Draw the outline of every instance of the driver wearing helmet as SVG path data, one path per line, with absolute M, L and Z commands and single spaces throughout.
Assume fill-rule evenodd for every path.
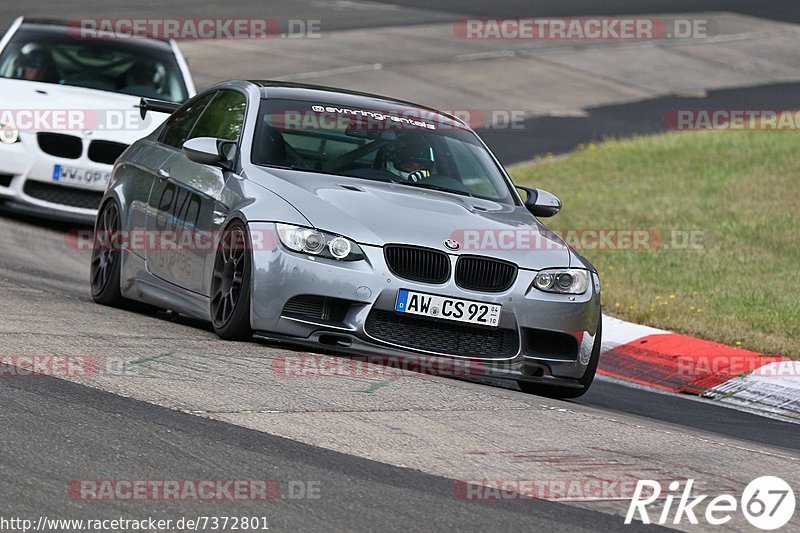
M 430 176 L 435 164 L 433 149 L 423 136 L 413 136 L 398 140 L 394 147 L 387 154 L 387 161 L 386 165 L 388 171 L 409 181 L 417 182 Z
M 30 81 L 53 81 L 51 74 L 53 70 L 52 59 L 47 51 L 37 48 L 26 50 L 26 45 L 17 60 L 15 78 Z
M 148 98 L 160 98 L 163 96 L 160 89 L 163 78 L 163 67 L 150 61 L 142 60 L 137 60 L 131 67 L 126 74 L 127 78 L 127 85 L 124 89 L 127 93 Z

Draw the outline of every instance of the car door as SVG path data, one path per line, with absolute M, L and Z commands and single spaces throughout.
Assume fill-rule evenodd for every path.
M 215 249 L 213 245 L 216 228 L 214 212 L 218 198 L 230 173 L 217 166 L 199 164 L 189 160 L 177 146 L 172 146 L 173 153 L 162 167 L 162 174 L 151 195 L 149 212 L 154 215 L 148 222 L 148 229 L 166 238 L 168 242 L 174 238 L 175 246 L 156 247 L 152 256 L 152 264 L 148 255 L 148 265 L 152 273 L 171 283 L 200 294 L 208 295 L 209 276 L 206 271 L 207 260 Z M 198 116 L 188 134 L 164 139 L 174 145 L 199 137 L 212 137 L 238 142 L 244 123 L 246 104 L 246 96 L 238 91 L 225 89 L 214 92 L 208 102 Z
M 127 152 L 125 157 L 118 160 L 114 170 L 114 178 L 125 184 L 121 191 L 128 206 L 126 226 L 129 231 L 139 233 L 146 229 L 147 210 L 151 190 L 157 179 L 157 172 L 172 154 L 157 142 L 141 141 Z M 132 243 L 127 250 L 145 259 L 146 247 Z
M 156 176 L 149 194 L 146 220 L 145 225 L 150 236 L 145 255 L 149 271 L 162 279 L 173 279 L 185 260 L 185 254 L 170 244 L 170 234 L 175 232 L 177 225 L 172 212 L 178 207 L 177 186 L 171 176 L 170 159 L 179 151 L 207 106 L 217 92 L 211 92 L 198 97 L 172 115 L 165 125 L 157 144 L 166 156 L 156 170 Z

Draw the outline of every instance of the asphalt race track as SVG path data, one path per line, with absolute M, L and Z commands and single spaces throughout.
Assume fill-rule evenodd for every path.
M 0 382 L 0 400 L 7 407 L 2 416 L 4 448 L 25 450 L 20 456 L 4 454 L 0 460 L 2 471 L 17 482 L 6 481 L 0 489 L 4 509 L 13 511 L 14 516 L 46 516 L 85 519 L 116 515 L 173 517 L 203 515 L 236 516 L 267 516 L 270 529 L 290 531 L 361 531 L 368 525 L 376 530 L 390 530 L 400 523 L 417 530 L 518 528 L 520 524 L 533 523 L 549 531 L 591 531 L 598 527 L 613 528 L 619 520 L 602 512 L 570 508 L 546 501 L 496 502 L 487 507 L 453 499 L 451 480 L 327 450 L 131 400 L 67 382 L 44 378 Z M 225 477 L 312 480 L 327 489 L 319 499 L 293 500 L 290 496 L 260 505 L 223 502 L 198 503 L 103 503 L 101 510 L 79 501 L 62 501 L 67 483 L 90 464 L 93 472 L 103 471 L 109 477 L 124 478 L 134 472 L 136 477 L 191 479 Z
M 0 220 L 0 269 L 3 287 L 1 337 L 5 354 L 78 354 L 98 360 L 98 372 L 92 376 L 14 377 L 0 380 L 2 442 L 0 502 L 15 515 L 73 518 L 255 514 L 266 516 L 274 530 L 379 530 L 400 523 L 412 530 L 452 529 L 481 530 L 535 523 L 548 532 L 621 528 L 626 502 L 555 503 L 542 501 L 474 502 L 454 498 L 454 482 L 467 479 L 631 478 L 654 477 L 696 478 L 716 490 L 734 490 L 766 470 L 797 479 L 800 474 L 797 426 L 696 401 L 600 381 L 578 402 L 555 401 L 529 396 L 512 389 L 433 377 L 338 377 L 304 378 L 282 375 L 275 363 L 296 353 L 283 347 L 219 341 L 204 325 L 160 314 L 154 317 L 96 306 L 87 294 L 87 253 L 75 251 L 65 239 L 65 228 L 55 223 L 30 223 L 8 215 Z M 320 498 L 263 502 L 82 502 L 66 497 L 69 481 L 85 479 L 268 479 L 281 483 L 306 482 L 320 486 Z
M 94 305 L 88 292 L 88 252 L 75 250 L 66 224 L 29 220 L 0 209 L 0 355 L 54 355 L 88 357 L 97 363 L 97 370 L 87 375 L 0 378 L 0 516 L 66 518 L 264 516 L 272 531 L 482 530 L 601 531 L 636 530 L 622 522 L 631 496 L 590 501 L 554 502 L 539 500 L 469 501 L 459 496 L 459 480 L 695 480 L 707 494 L 740 493 L 750 480 L 765 474 L 779 475 L 796 485 L 800 477 L 800 426 L 706 403 L 598 378 L 587 396 L 571 402 L 528 396 L 506 383 L 481 383 L 418 375 L 396 375 L 377 367 L 371 376 L 294 376 L 284 371 L 286 362 L 306 355 L 284 346 L 220 341 L 206 325 L 164 313 L 152 316 Z M 327 31 L 446 22 L 462 16 L 554 16 L 723 10 L 786 21 L 800 18 L 786 1 L 623 1 L 613 5 L 585 0 L 565 2 L 512 1 L 503 10 L 485 2 L 449 0 L 435 4 L 413 0 L 382 3 L 353 18 L 345 1 L 306 0 L 271 2 L 265 15 L 263 2 L 245 0 L 227 17 L 324 18 Z M 269 502 L 82 501 L 68 493 L 71 482 L 94 479 L 271 479 L 280 484 L 281 496 Z M 559 132 L 540 141 L 541 151 L 566 151 L 582 140 L 601 138 L 605 127 L 612 135 L 659 131 L 658 116 L 675 101 L 648 101 L 597 108 L 586 118 L 534 118 L 522 132 L 503 132 L 493 139 L 500 146 L 513 134 L 538 135 L 544 127 Z M 4 8 L 0 13 L 2 28 L 19 14 L 56 17 L 146 16 L 220 16 L 220 3 L 148 0 L 138 5 L 114 0 L 88 8 L 88 2 L 47 1 Z M 733 98 L 773 96 L 767 107 L 789 106 L 797 84 L 709 93 L 722 108 Z M 752 530 L 739 514 L 725 527 L 736 532 Z M 521 160 L 531 154 L 500 150 L 506 161 Z M 800 516 L 790 524 L 800 529 Z

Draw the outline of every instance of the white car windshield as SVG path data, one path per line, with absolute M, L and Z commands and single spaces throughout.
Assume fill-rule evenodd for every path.
M 252 161 L 259 165 L 346 176 L 376 181 L 390 182 L 493 200 L 504 203 L 513 203 L 510 187 L 500 167 L 475 134 L 458 122 L 432 110 L 388 103 L 377 108 L 374 100 L 370 100 L 370 108 L 363 108 L 352 104 L 346 105 L 295 100 L 267 99 L 262 101 L 258 125 L 253 146 Z
M 168 43 L 141 39 L 86 39 L 69 33 L 68 28 L 55 26 L 23 26 L 14 35 L 0 56 L 0 77 L 80 87 L 176 102 L 187 100 L 188 94 L 179 65 Z

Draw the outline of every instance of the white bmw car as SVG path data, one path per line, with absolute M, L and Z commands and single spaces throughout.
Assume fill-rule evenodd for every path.
M 36 215 L 82 222 L 93 222 L 115 161 L 130 144 L 154 131 L 168 115 L 150 113 L 147 122 L 139 119 L 137 106 L 142 97 L 180 103 L 195 95 L 195 89 L 186 63 L 175 42 L 144 38 L 85 38 L 65 23 L 18 18 L 0 41 L 0 200 L 16 210 Z

